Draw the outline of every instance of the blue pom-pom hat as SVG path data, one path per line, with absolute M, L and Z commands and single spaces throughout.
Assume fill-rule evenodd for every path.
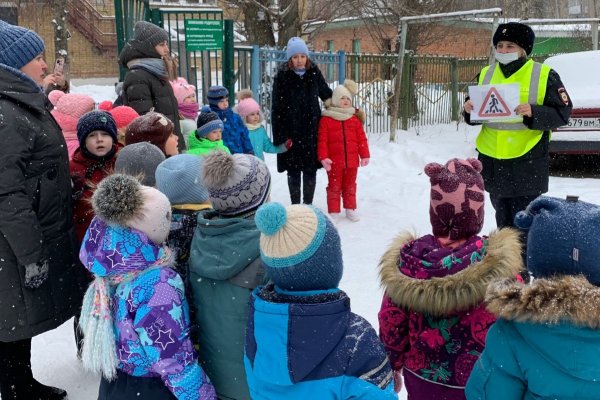
M 257 212 L 255 218 L 256 225 L 262 234 L 260 240 L 261 258 L 267 270 L 268 275 L 278 288 L 288 291 L 303 291 L 326 290 L 337 288 L 343 272 L 343 265 L 340 239 L 337 231 L 330 219 L 323 214 L 319 209 L 306 205 L 293 205 L 285 207 L 278 203 L 269 203 L 260 207 Z

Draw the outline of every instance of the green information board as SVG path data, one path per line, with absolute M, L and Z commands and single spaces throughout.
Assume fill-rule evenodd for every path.
M 185 39 L 187 52 L 209 50 L 219 50 L 223 48 L 223 20 L 218 20 L 185 19 L 184 23 L 185 29 Z

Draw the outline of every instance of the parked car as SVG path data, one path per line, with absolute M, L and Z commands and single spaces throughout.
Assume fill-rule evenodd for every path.
M 557 55 L 550 57 L 544 62 L 558 72 L 573 103 L 573 110 L 568 124 L 555 130 L 552 134 L 550 145 L 550 152 L 556 154 L 600 154 L 600 75 L 598 71 L 600 64 L 600 50 L 595 50 Z

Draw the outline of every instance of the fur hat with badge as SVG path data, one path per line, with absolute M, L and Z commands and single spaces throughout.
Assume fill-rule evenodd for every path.
M 528 231 L 527 242 L 527 268 L 535 278 L 550 278 L 556 275 L 584 275 L 592 285 L 600 286 L 600 236 L 598 232 L 600 228 L 600 206 L 580 201 L 575 197 L 568 196 L 566 200 L 544 196 L 540 196 L 529 204 L 526 210 L 518 213 L 515 219 L 515 226 Z
M 209 196 L 209 192 L 202 182 L 203 158 L 196 155 L 188 154 L 180 154 L 171 157 L 160 163 L 156 170 L 156 185 L 159 190 L 167 196 L 172 205 L 193 204 L 203 204 L 208 202 Z
M 109 134 L 113 140 L 113 144 L 117 144 L 117 128 L 114 120 L 110 113 L 103 111 L 94 110 L 83 115 L 79 120 L 77 124 L 77 135 L 81 149 L 85 149 L 85 142 L 88 135 L 94 131 L 103 131 Z
M 232 155 L 216 150 L 205 156 L 202 177 L 204 184 L 208 189 L 213 207 L 221 215 L 229 217 L 246 215 L 253 212 L 268 199 L 270 192 L 271 176 L 266 164 L 255 156 L 246 154 L 236 154 Z
M 432 233 L 440 240 L 451 242 L 457 240 L 466 239 L 480 232 L 483 226 L 484 218 L 484 182 L 481 175 L 482 165 L 479 160 L 471 158 L 466 160 L 458 159 L 451 159 L 444 165 L 436 163 L 430 163 L 425 166 L 424 172 L 430 179 L 431 187 L 430 210 L 430 220 L 432 227 Z
M 163 114 L 151 111 L 133 120 L 129 125 L 125 133 L 125 141 L 126 145 L 142 142 L 148 142 L 158 147 L 161 151 L 165 152 L 165 144 L 174 131 L 174 124 L 166 117 Z
M 531 54 L 534 45 L 535 35 L 531 27 L 522 23 L 514 22 L 507 22 L 499 25 L 493 37 L 493 45 L 496 46 L 499 41 L 507 41 L 512 42 L 524 49 L 527 55 Z
M 279 203 L 270 203 L 262 206 L 258 209 L 255 218 L 256 225 L 261 232 L 260 243 L 261 259 L 265 266 L 268 275 L 277 287 L 286 291 L 306 291 L 336 289 L 341 279 L 343 272 L 343 265 L 340 238 L 336 229 L 331 220 L 325 214 L 315 207 L 307 205 L 293 205 L 285 207 Z
M 156 146 L 148 142 L 139 142 L 124 147 L 118 152 L 115 164 L 115 172 L 126 174 L 137 178 L 143 185 L 152 187 L 156 185 L 155 172 L 159 164 L 165 160 L 165 154 Z

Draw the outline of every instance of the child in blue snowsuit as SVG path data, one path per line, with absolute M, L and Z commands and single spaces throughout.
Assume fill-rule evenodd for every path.
M 375 331 L 365 319 L 351 312 L 349 297 L 337 287 L 343 271 L 340 239 L 332 222 L 319 210 L 307 205 L 294 205 L 284 208 L 280 203 L 271 203 L 260 207 L 254 220 L 261 233 L 260 243 L 261 257 L 272 284 L 254 289 L 250 301 L 250 310 L 246 332 L 245 365 L 250 393 L 253 400 L 297 399 L 316 398 L 320 400 L 332 399 L 398 400 L 393 388 L 392 371 L 384 349 Z
M 207 97 L 209 104 L 210 111 L 215 112 L 223 122 L 222 140 L 225 146 L 230 150 L 231 154 L 242 153 L 249 154 L 253 154 L 253 149 L 246 126 L 239 115 L 235 113 L 229 105 L 228 97 L 229 93 L 225 87 L 216 85 L 210 87 L 207 93 Z M 201 111 L 206 112 L 208 111 L 205 107 Z

